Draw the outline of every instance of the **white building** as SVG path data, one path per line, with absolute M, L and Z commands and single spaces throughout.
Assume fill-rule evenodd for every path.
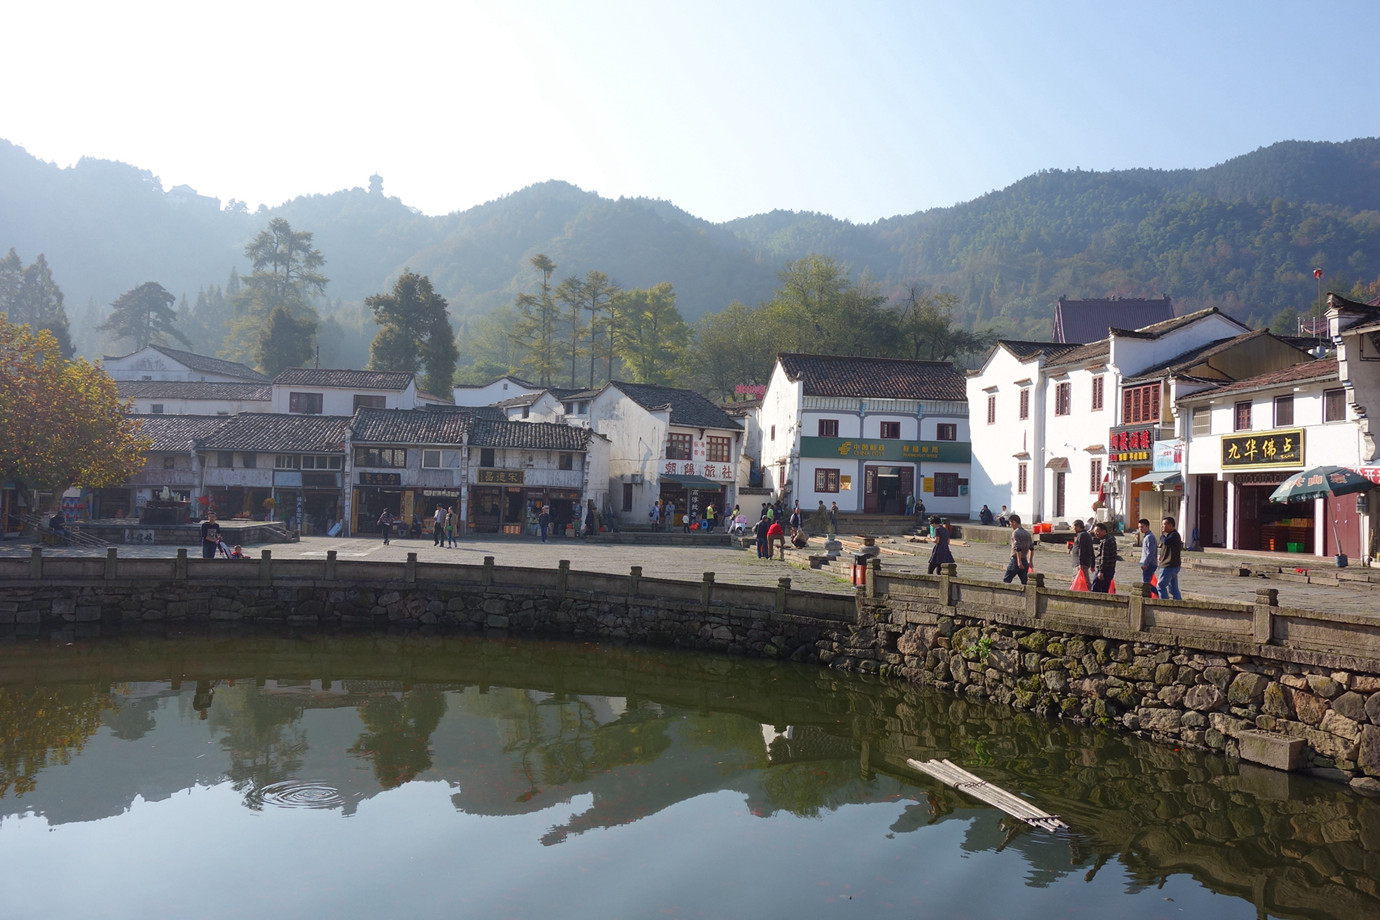
M 842 356 L 780 354 L 760 408 L 761 454 L 764 481 L 786 502 L 798 501 L 806 511 L 835 501 L 844 513 L 904 514 L 907 495 L 915 493 L 930 514 L 966 516 L 969 504 L 971 450 L 967 399 L 963 375 L 951 363 Z
M 352 416 L 360 408 L 381 409 L 413 409 L 429 401 L 419 395 L 413 374 L 405 372 L 303 368 L 287 368 L 272 381 L 272 411 L 276 413 Z
M 485 385 L 454 385 L 452 394 L 455 405 L 473 407 L 490 406 L 515 397 L 539 393 L 545 388 L 540 385 L 509 374 Z
M 232 415 L 244 412 L 269 412 L 272 405 L 272 392 L 270 383 L 181 381 L 175 380 L 116 380 L 119 398 L 131 401 L 133 414 L 167 415 Z
M 117 380 L 230 382 L 267 384 L 270 380 L 267 376 L 239 363 L 179 350 L 160 345 L 151 345 L 125 356 L 105 356 L 100 364 L 111 378 Z

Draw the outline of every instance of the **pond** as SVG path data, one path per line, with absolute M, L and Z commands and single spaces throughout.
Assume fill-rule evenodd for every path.
M 812 667 L 618 646 L 460 637 L 303 635 L 129 639 L 68 644 L 11 642 L 0 654 L 0 850 L 5 918 L 335 918 L 927 917 L 946 918 L 1380 918 L 1380 802 L 1328 784 L 1028 716 L 1005 708 Z M 945 758 L 1065 820 L 1068 832 L 1037 831 L 910 768 L 907 759 Z

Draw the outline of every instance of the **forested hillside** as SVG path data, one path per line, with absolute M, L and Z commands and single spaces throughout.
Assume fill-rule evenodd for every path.
M 967 327 L 996 325 L 1004 335 L 1045 336 L 1056 297 L 1171 296 L 1180 312 L 1215 305 L 1252 324 L 1283 324 L 1316 301 L 1315 266 L 1323 269 L 1328 290 L 1357 291 L 1380 280 L 1380 138 L 1337 143 L 1283 142 L 1202 170 L 1046 171 L 964 204 L 858 225 L 824 215 L 778 211 L 714 225 L 661 200 L 602 198 L 559 181 L 544 182 L 460 213 L 430 218 L 374 187 L 306 197 L 254 213 L 239 205 L 163 191 L 157 178 L 134 166 L 88 159 L 67 170 L 37 160 L 21 149 L 0 140 L 0 256 L 13 247 L 25 264 L 42 254 L 65 299 L 77 350 L 96 357 L 106 345 L 93 332 L 118 296 L 147 281 L 159 282 L 189 310 L 199 294 L 234 286 L 231 272 L 247 273 L 244 246 L 275 217 L 313 235 L 330 280 L 321 309 L 340 360 L 359 360 L 375 332 L 362 301 L 389 288 L 405 266 L 430 278 L 462 329 L 532 290 L 531 258 L 540 252 L 556 263 L 555 281 L 601 271 L 626 290 L 671 283 L 680 314 L 691 323 L 736 301 L 751 305 L 770 299 L 784 265 L 813 253 L 831 257 L 885 297 L 899 297 L 914 287 L 956 295 L 956 318 Z M 216 298 L 203 314 L 200 347 L 214 351 Z

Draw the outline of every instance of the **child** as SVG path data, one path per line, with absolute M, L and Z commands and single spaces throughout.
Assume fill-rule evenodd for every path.
M 229 559 L 243 559 L 247 558 L 242 549 L 242 546 L 237 544 L 233 548 L 229 555 Z

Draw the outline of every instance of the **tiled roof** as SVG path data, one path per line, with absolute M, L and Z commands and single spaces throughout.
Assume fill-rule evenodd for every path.
M 669 408 L 669 424 L 680 426 L 726 429 L 741 429 L 741 425 L 720 408 L 701 394 L 690 390 L 646 384 L 639 384 L 621 381 L 611 381 L 609 385 L 616 388 L 644 408 L 651 410 Z
M 1053 357 L 1045 365 L 1048 370 L 1063 368 L 1072 368 L 1101 362 L 1105 363 L 1110 358 L 1110 340 L 1105 339 L 1081 345 Z
M 455 384 L 454 389 L 471 390 L 478 390 L 497 382 L 500 380 L 507 380 L 525 388 L 539 389 L 540 385 L 512 375 L 506 375 L 486 384 Z
M 450 412 L 438 408 L 429 411 L 420 410 L 361 409 L 357 411 L 351 424 L 352 440 L 356 442 L 392 444 L 461 444 L 467 427 L 474 417 L 472 413 L 450 407 Z
M 1173 306 L 1168 297 L 1156 299 L 1121 298 L 1083 300 L 1067 300 L 1061 297 L 1056 304 L 1053 333 L 1056 341 L 1077 344 L 1089 343 L 1107 337 L 1109 328 L 1138 329 L 1174 318 Z
M 342 369 L 286 368 L 272 382 L 280 386 L 307 386 L 349 389 L 405 390 L 414 378 L 413 374 L 406 372 L 378 371 Z
M 181 363 L 190 369 L 198 372 L 240 377 L 248 381 L 257 381 L 266 382 L 270 379 L 265 375 L 241 363 L 174 349 L 160 345 L 149 346 L 168 357 Z
M 131 415 L 130 418 L 140 421 L 140 436 L 152 440 L 151 452 L 190 452 L 196 440 L 205 437 L 230 420 L 227 416 L 171 415 Z
M 1158 338 L 1172 331 L 1189 325 L 1210 315 L 1223 315 L 1217 308 L 1212 307 L 1144 326 L 1136 327 L 1124 327 L 1114 326 L 1108 331 L 1123 337 L 1150 339 Z M 1245 332 L 1248 327 L 1238 322 L 1231 320 Z
M 222 426 L 200 439 L 197 446 L 211 450 L 233 450 L 275 452 L 332 453 L 342 452 L 350 417 L 289 414 L 244 413 L 221 420 Z
M 1145 382 L 1169 376 L 1182 376 L 1215 355 L 1270 335 L 1268 328 L 1244 333 L 1237 336 L 1224 338 L 1190 349 L 1156 365 L 1145 369 L 1122 381 L 1123 385 Z M 1217 380 L 1223 376 L 1219 374 Z
M 1339 371 L 1338 360 L 1334 354 L 1314 360 L 1306 361 L 1278 370 L 1232 382 L 1210 389 L 1197 392 L 1184 399 L 1257 390 L 1314 380 L 1325 380 L 1338 377 Z
M 511 421 L 498 421 L 487 419 L 475 419 L 471 431 L 469 444 L 473 447 L 571 451 L 586 451 L 592 434 L 590 429 L 558 423 Z
M 492 406 L 475 407 L 447 405 L 428 404 L 420 407 L 420 411 L 448 413 L 462 413 L 474 418 L 484 418 L 496 420 L 507 420 L 507 415 L 502 409 Z
M 146 398 L 235 401 L 271 401 L 271 386 L 266 383 L 158 380 L 116 380 L 117 392 L 121 399 Z
M 803 382 L 803 393 L 809 396 L 966 401 L 965 376 L 949 362 L 784 353 L 777 356 L 789 380 Z
M 1066 352 L 1078 346 L 1074 343 L 1021 341 L 1017 340 L 999 339 L 996 344 L 1004 348 L 1018 358 L 1024 360 L 1040 355 L 1051 356 Z

